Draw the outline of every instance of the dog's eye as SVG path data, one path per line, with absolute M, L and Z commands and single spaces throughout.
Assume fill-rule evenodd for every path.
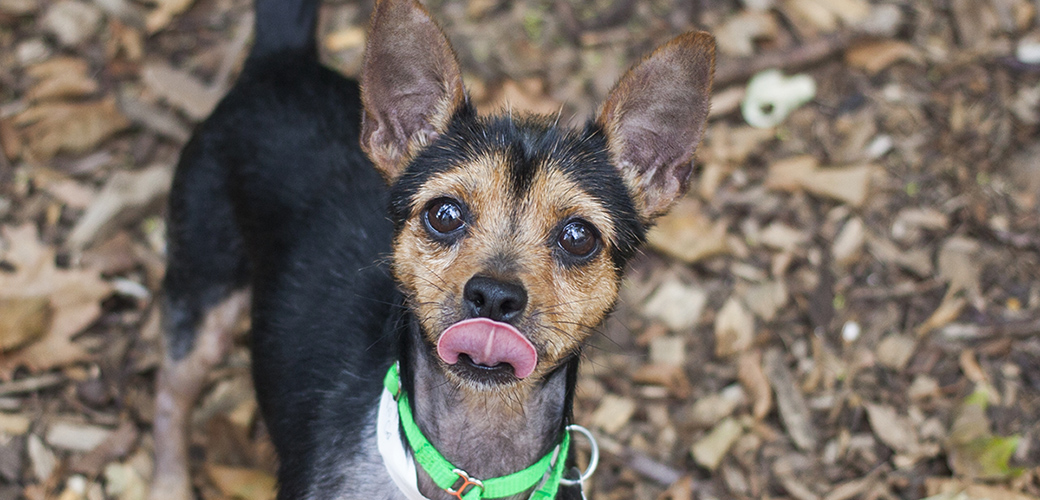
M 429 227 L 434 231 L 442 235 L 454 232 L 464 225 L 463 215 L 463 210 L 459 202 L 450 198 L 440 198 L 433 201 L 428 207 L 425 213 L 425 219 Z
M 582 220 L 574 220 L 565 225 L 558 238 L 558 243 L 561 248 L 570 254 L 577 257 L 586 257 L 591 255 L 598 247 L 598 235 L 595 229 L 588 223 Z

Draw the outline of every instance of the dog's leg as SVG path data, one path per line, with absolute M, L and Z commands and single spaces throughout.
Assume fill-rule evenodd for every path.
M 193 348 L 187 355 L 179 359 L 173 359 L 171 349 L 167 349 L 158 377 L 153 435 L 156 443 L 155 470 L 150 496 L 151 500 L 189 500 L 193 498 L 188 467 L 189 428 L 191 411 L 206 381 L 207 375 L 212 368 L 223 360 L 231 345 L 233 329 L 240 315 L 247 309 L 249 302 L 249 292 L 239 290 L 233 293 L 206 313 L 195 335 Z
M 155 463 L 150 499 L 155 500 L 193 500 L 188 467 L 188 432 L 191 410 L 205 384 L 207 372 L 225 357 L 232 340 L 232 331 L 239 316 L 249 306 L 249 293 L 245 292 L 248 275 L 248 266 L 242 238 L 236 226 L 232 202 L 226 186 L 226 176 L 222 165 L 199 144 L 206 141 L 193 139 L 183 152 L 170 194 L 168 224 L 168 265 L 163 287 L 164 355 L 157 382 L 156 411 L 154 423 Z

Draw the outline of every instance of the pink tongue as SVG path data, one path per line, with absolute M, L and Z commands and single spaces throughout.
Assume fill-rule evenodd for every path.
M 537 354 L 533 345 L 515 328 L 508 324 L 491 320 L 487 318 L 474 318 L 455 323 L 444 331 L 437 344 L 437 352 L 441 359 L 449 364 L 456 364 L 460 354 L 466 354 L 477 364 L 490 367 L 502 363 L 507 363 L 512 366 L 516 377 L 522 379 L 530 375 L 537 364 Z

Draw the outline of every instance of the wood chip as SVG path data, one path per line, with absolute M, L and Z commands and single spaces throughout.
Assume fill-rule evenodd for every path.
M 676 277 L 669 277 L 650 295 L 643 306 L 643 314 L 648 318 L 660 320 L 670 331 L 678 332 L 686 331 L 698 323 L 708 299 L 708 293 L 699 287 L 685 284 Z
M 757 420 L 761 420 L 767 416 L 772 409 L 773 405 L 772 391 L 769 385 L 769 381 L 762 367 L 762 355 L 759 350 L 741 354 L 737 361 L 738 369 L 738 379 L 753 401 L 752 414 Z
M 726 236 L 727 228 L 723 221 L 712 221 L 702 214 L 699 202 L 685 197 L 672 208 L 669 213 L 659 218 L 647 236 L 648 244 L 654 249 L 687 263 L 692 263 L 729 252 Z
M 736 297 L 730 297 L 722 307 L 717 314 L 714 328 L 715 338 L 715 356 L 722 358 L 728 357 L 742 352 L 750 348 L 754 339 L 755 322 L 753 317 Z
M 614 434 L 621 430 L 628 422 L 636 410 L 636 404 L 634 400 L 624 397 L 611 394 L 607 394 L 602 400 L 590 419 L 592 425 L 601 429 L 608 434 Z
M 691 453 L 695 461 L 701 466 L 710 470 L 714 470 L 721 464 L 722 460 L 743 433 L 743 427 L 734 418 L 725 418 L 720 422 L 705 436 L 693 444 L 691 448 Z
M 46 442 L 56 448 L 75 451 L 87 452 L 92 450 L 102 443 L 112 435 L 113 429 L 87 424 L 63 421 L 58 421 L 50 425 L 45 436 Z
M 794 378 L 783 359 L 783 353 L 775 348 L 765 353 L 764 360 L 765 370 L 776 395 L 777 405 L 781 419 L 792 440 L 800 449 L 808 451 L 816 448 L 817 442 L 811 415 L 804 397 L 795 382 Z

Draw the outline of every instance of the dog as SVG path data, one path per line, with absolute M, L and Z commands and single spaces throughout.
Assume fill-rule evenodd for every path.
M 168 199 L 168 271 L 163 285 L 164 359 L 158 374 L 154 428 L 156 457 L 151 499 L 193 499 L 188 467 L 187 424 L 209 370 L 225 356 L 239 314 L 251 312 L 252 370 L 260 411 L 278 456 L 278 499 L 374 499 L 581 498 L 581 479 L 566 467 L 574 393 L 582 345 L 615 305 L 624 267 L 644 240 L 647 228 L 686 192 L 708 111 L 714 63 L 714 38 L 698 31 L 681 35 L 652 52 L 620 78 L 596 117 L 573 131 L 539 115 L 478 116 L 465 91 L 456 57 L 444 34 L 417 0 L 380 0 L 372 15 L 360 85 L 320 65 L 314 35 L 320 0 L 256 0 L 256 40 L 236 84 L 184 147 Z

